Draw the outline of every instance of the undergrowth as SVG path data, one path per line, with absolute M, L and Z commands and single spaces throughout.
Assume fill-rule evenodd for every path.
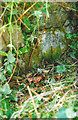
M 45 29 L 45 14 L 43 15 L 41 11 L 39 10 L 43 10 L 46 14 L 46 20 L 47 20 L 49 16 L 48 9 L 50 8 L 50 4 L 46 2 L 45 4 L 41 3 L 35 4 L 38 2 L 31 4 L 33 3 L 21 3 L 11 2 L 9 3 L 4 3 L 1 5 L 2 11 L 0 18 L 3 22 L 1 29 L 0 27 L 1 34 L 0 32 L 0 37 L 6 29 L 9 31 L 9 42 L 7 45 L 7 40 L 5 41 L 6 43 L 6 50 L 0 50 L 0 54 L 2 58 L 0 61 L 1 66 L 0 69 L 0 117 L 9 119 L 14 118 L 19 118 L 23 119 L 28 118 L 34 119 L 32 118 L 72 118 L 77 119 L 77 100 L 78 78 L 78 51 L 78 44 L 77 39 L 78 37 L 76 32 L 72 33 L 73 34 L 67 33 L 66 34 L 66 40 L 68 40 L 67 47 L 66 51 L 61 55 L 60 60 L 58 59 L 52 64 L 50 64 L 46 61 L 42 64 L 38 67 L 34 67 L 31 71 L 31 63 L 34 52 L 38 44 L 38 42 L 35 43 L 33 38 L 35 38 L 35 32 L 38 27 L 38 34 L 40 31 L 39 32 L 39 27 L 41 24 L 44 28 L 43 32 Z M 18 60 L 19 60 L 24 62 L 23 55 L 27 52 L 29 51 L 29 46 L 33 47 L 29 63 L 29 68 L 28 72 L 24 73 L 20 66 L 19 67 Z M 25 46 L 19 46 L 18 42 L 19 40 L 19 35 L 17 34 L 17 47 L 13 45 L 12 36 L 13 31 L 15 26 L 14 26 L 16 23 L 16 29 L 18 34 L 22 29 L 22 32 L 24 36 L 24 40 Z M 74 11 L 78 10 L 74 4 L 72 9 L 69 5 L 69 10 L 73 10 L 75 15 L 77 16 L 76 12 Z M 28 12 L 27 16 L 25 16 L 26 12 L 33 8 L 33 14 L 32 14 Z M 35 6 L 36 4 L 37 10 L 34 10 L 33 6 Z M 29 19 L 33 19 L 34 17 L 34 21 L 30 22 Z M 20 6 L 24 12 L 20 11 Z M 65 7 L 62 3 L 61 6 L 63 8 Z M 25 19 L 22 20 L 22 15 Z M 68 6 L 68 5 L 69 4 L 65 3 L 64 4 Z M 61 26 L 61 30 L 63 30 L 62 25 Z M 56 16 L 57 20 L 58 22 L 58 16 L 57 18 Z M 41 22 L 44 21 L 44 23 Z M 17 7 L 18 9 L 15 8 Z

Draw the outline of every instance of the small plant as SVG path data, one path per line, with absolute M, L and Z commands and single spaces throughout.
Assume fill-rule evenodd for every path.
M 70 51 L 69 56 L 71 56 L 74 60 L 77 56 L 78 59 L 78 51 L 77 53 L 78 47 L 78 40 L 77 42 L 78 35 L 75 33 L 71 34 L 68 34 L 66 35 L 67 39 L 71 42 L 67 45 L 70 47 Z
M 11 75 L 13 70 L 14 64 L 15 66 L 15 61 L 16 59 L 10 51 L 8 53 L 1 51 L 0 50 L 0 54 L 7 57 L 4 59 L 4 63 L 2 67 L 1 68 L 0 79 L 3 81 L 7 80 L 6 79 L 5 75 L 8 73 Z

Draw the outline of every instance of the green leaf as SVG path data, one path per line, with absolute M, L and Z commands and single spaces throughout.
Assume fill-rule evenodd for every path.
M 76 112 L 73 111 L 73 107 L 68 108 L 66 110 L 66 114 L 68 118 L 72 118 L 76 117 Z
M 0 78 L 2 81 L 6 81 L 6 77 L 2 74 L 4 73 L 0 73 Z
M 27 17 L 28 16 L 24 15 L 25 19 L 23 21 L 29 28 L 30 26 L 30 22 Z
M 2 109 L 6 111 L 3 111 L 3 115 L 7 115 L 6 116 L 9 120 L 10 115 L 11 117 L 12 111 L 10 108 L 11 103 L 9 103 L 9 99 L 6 99 L 2 100 Z
M 11 63 L 15 62 L 15 58 L 11 52 L 9 50 L 8 57 L 8 61 Z
M 62 73 L 66 71 L 66 69 L 64 65 L 58 65 L 57 67 L 57 71 L 58 73 Z
M 8 83 L 6 83 L 3 87 L 2 89 L 1 87 L 1 92 L 5 95 L 7 95 L 11 93 L 11 91 Z
M 12 73 L 13 67 L 13 66 L 14 65 L 11 64 L 7 65 L 7 70 L 11 73 Z
M 63 107 L 63 108 L 60 109 L 59 112 L 56 113 L 56 117 L 59 118 L 67 118 L 65 111 L 67 109 Z
M 68 54 L 73 58 L 75 58 L 76 51 L 75 53 L 75 51 L 71 53 Z
M 72 38 L 72 34 L 66 34 L 67 39 L 71 39 Z
M 7 56 L 7 53 L 3 51 L 0 51 L 0 55 L 5 56 Z
M 18 99 L 16 96 L 14 99 L 17 103 Z
M 20 49 L 21 54 L 24 53 L 28 52 L 28 51 L 27 47 L 24 47 Z
M 14 94 L 17 94 L 17 91 L 16 90 L 12 90 L 13 95 Z
M 7 112 L 7 105 L 6 100 L 2 100 L 2 109 L 6 110 L 4 111 L 3 112 L 4 116 Z
M 13 10 L 12 15 L 14 15 L 18 13 L 18 10 Z
M 13 94 L 10 94 L 9 97 L 10 99 L 16 102 L 18 101 L 18 98 L 16 96 L 15 98 Z

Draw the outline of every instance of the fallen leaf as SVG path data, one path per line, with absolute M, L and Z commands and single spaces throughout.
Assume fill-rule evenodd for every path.
M 27 75 L 27 79 L 28 78 L 33 76 L 33 73 L 28 73 Z
M 44 77 L 41 76 L 37 76 L 39 77 L 34 77 L 33 82 L 37 83 Z
M 33 78 L 29 78 L 26 80 L 28 80 L 30 84 L 31 84 L 31 83 L 33 80 Z

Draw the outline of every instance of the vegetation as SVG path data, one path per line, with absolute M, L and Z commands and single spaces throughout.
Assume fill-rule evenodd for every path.
M 12 118 L 19 118 L 23 119 L 28 118 L 34 119 L 32 118 L 71 118 L 76 119 L 78 118 L 77 113 L 77 99 L 76 99 L 78 84 L 78 78 L 77 74 L 78 66 L 78 51 L 77 53 L 78 48 L 78 44 L 77 37 L 78 39 L 77 30 L 77 24 L 74 25 L 72 32 L 66 32 L 62 24 L 67 20 L 69 21 L 68 28 L 70 24 L 71 28 L 72 27 L 71 23 L 72 21 L 77 19 L 78 15 L 76 14 L 77 12 L 77 8 L 76 3 L 64 3 L 66 2 L 60 3 L 56 2 L 52 3 L 44 2 L 2 2 L 1 4 L 0 2 L 1 12 L 0 19 L 1 23 L 0 32 L 0 45 L 1 43 L 0 50 L 0 59 L 1 57 L 0 64 L 0 117 L 9 119 Z M 65 37 L 63 41 L 66 46 L 61 55 L 59 51 L 61 47 L 57 48 L 58 54 L 55 55 L 53 50 L 54 49 L 52 45 L 48 52 L 48 56 L 46 58 L 44 55 L 40 56 L 41 52 L 40 43 L 45 32 L 51 32 L 55 35 L 56 28 L 57 29 L 64 33 Z M 59 5 L 61 10 L 62 8 L 67 16 L 65 21 L 61 21 L 60 16 L 57 16 L 59 7 Z M 51 26 L 50 24 L 46 25 L 49 18 L 51 22 Z M 52 14 L 55 18 L 52 19 L 50 15 L 52 10 Z M 72 15 L 74 19 L 70 19 Z M 56 10 L 57 7 L 57 12 Z M 55 26 L 57 25 L 58 27 Z M 55 56 L 53 57 L 54 54 Z

